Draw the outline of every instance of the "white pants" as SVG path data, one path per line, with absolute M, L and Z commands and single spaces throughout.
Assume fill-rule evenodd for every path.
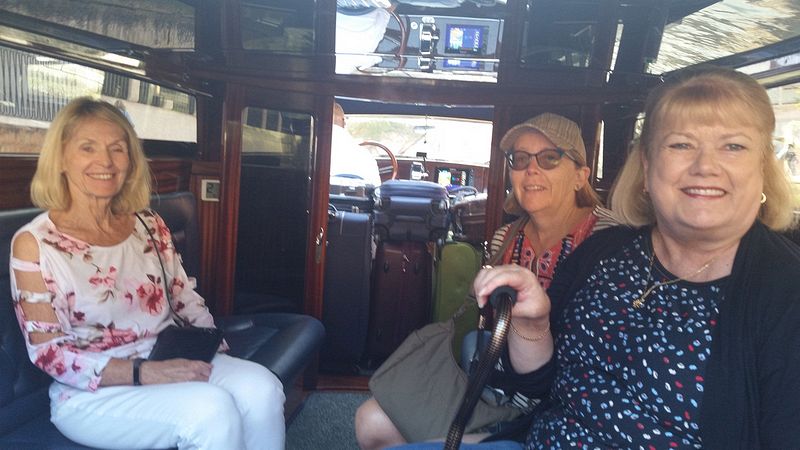
M 256 363 L 218 353 L 212 362 L 213 368 L 209 382 L 188 382 L 156 385 L 103 387 L 94 392 L 84 392 L 51 409 L 51 420 L 65 436 L 84 445 L 112 449 L 154 448 L 209 449 L 231 450 L 238 449 L 283 449 L 285 438 L 283 407 L 285 398 L 280 380 L 267 369 Z

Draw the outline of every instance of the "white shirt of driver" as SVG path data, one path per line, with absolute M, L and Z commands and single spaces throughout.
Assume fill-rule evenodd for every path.
M 343 175 L 353 175 L 362 178 L 365 184 L 369 184 L 376 186 L 381 185 L 381 180 L 377 163 L 368 149 L 359 145 L 346 129 L 336 125 L 335 124 L 332 128 L 331 163 L 330 173 L 331 177 Z
M 357 73 L 357 67 L 369 67 L 382 61 L 382 57 L 368 54 L 374 52 L 384 35 L 391 16 L 385 9 L 377 8 L 367 13 L 359 15 L 349 15 L 337 12 L 336 17 L 336 31 L 335 42 L 336 62 L 336 74 Z

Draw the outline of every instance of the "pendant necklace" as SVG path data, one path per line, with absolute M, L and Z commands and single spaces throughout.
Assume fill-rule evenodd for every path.
M 686 278 L 691 278 L 705 271 L 713 263 L 716 257 L 712 258 L 697 270 L 686 277 L 678 277 L 671 280 L 656 283 L 646 289 L 642 295 L 632 302 L 632 306 L 637 309 L 639 309 L 643 307 L 647 298 L 655 289 L 682 281 L 686 281 Z M 649 259 L 648 277 L 645 286 L 649 285 L 652 279 L 652 275 L 655 258 L 655 250 L 654 247 Z

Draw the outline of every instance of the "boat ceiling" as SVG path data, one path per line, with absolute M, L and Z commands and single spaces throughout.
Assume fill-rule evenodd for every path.
M 800 37 L 800 0 L 665 0 L 661 3 L 653 0 L 620 0 L 620 7 L 644 12 L 656 5 L 668 7 L 667 21 L 657 58 L 648 64 L 647 73 L 658 75 L 684 67 L 710 61 L 737 67 L 791 55 L 793 49 L 776 44 Z M 139 2 L 129 18 L 114 18 L 122 22 L 131 21 L 131 27 L 117 26 L 93 27 L 92 22 L 86 19 L 92 10 L 124 7 L 129 9 L 127 0 L 28 0 L 24 2 L 13 0 L 0 0 L 0 42 L 18 46 L 20 38 L 12 30 L 45 35 L 49 40 L 46 45 L 54 47 L 53 40 L 61 40 L 98 50 L 135 58 L 149 50 L 172 50 L 184 53 L 193 51 L 196 15 L 207 13 L 204 8 L 217 2 L 201 2 L 182 0 L 144 0 Z M 175 32 L 161 36 L 145 33 L 132 33 L 129 28 L 141 27 L 149 19 L 174 28 Z M 602 0 L 562 0 L 565 4 L 595 2 Z M 249 2 L 268 4 L 277 0 L 248 0 Z

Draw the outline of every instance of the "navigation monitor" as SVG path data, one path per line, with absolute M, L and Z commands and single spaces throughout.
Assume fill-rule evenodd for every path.
M 436 167 L 434 183 L 435 182 L 448 188 L 466 186 L 472 186 L 474 174 L 472 169 L 463 169 L 447 167 Z
M 477 25 L 447 24 L 445 35 L 445 47 L 444 52 L 447 54 L 472 55 L 485 55 L 487 47 L 488 27 Z

